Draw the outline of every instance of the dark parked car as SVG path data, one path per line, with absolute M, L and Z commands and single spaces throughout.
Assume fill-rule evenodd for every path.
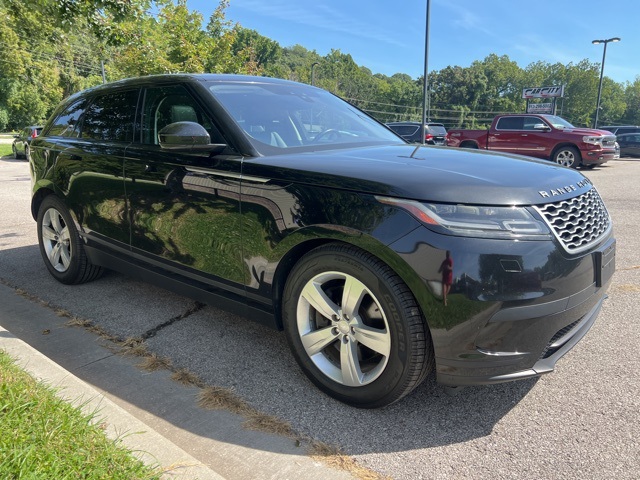
M 628 134 L 617 135 L 617 141 L 620 147 L 620 155 L 621 157 L 625 156 L 640 157 L 640 133 L 628 133 Z
M 599 127 L 600 130 L 605 130 L 610 132 L 617 136 L 628 133 L 640 133 L 640 126 L 626 125 L 620 126 L 609 126 Z
M 76 94 L 60 105 L 32 145 L 31 168 L 33 191 L 31 210 L 37 226 L 41 254 L 50 273 L 63 284 L 77 284 L 98 278 L 103 268 L 119 270 L 284 330 L 299 366 L 318 387 L 339 400 L 360 407 L 381 407 L 404 397 L 434 369 L 440 383 L 452 386 L 495 383 L 537 376 L 552 371 L 557 361 L 587 333 L 599 313 L 616 261 L 611 219 L 595 187 L 579 172 L 539 160 L 466 150 L 421 148 L 406 143 L 369 116 L 326 91 L 311 86 L 275 79 L 226 75 L 166 75 L 120 81 Z
M 41 126 L 30 126 L 22 129 L 19 134 L 14 136 L 12 147 L 14 158 L 29 158 L 29 152 L 31 141 L 40 134 L 43 127 Z
M 422 143 L 421 133 L 420 135 L 422 124 L 419 122 L 393 122 L 385 124 L 391 129 L 407 141 L 411 143 Z M 432 145 L 446 145 L 447 135 L 447 131 L 443 124 L 428 122 L 425 126 L 425 143 Z

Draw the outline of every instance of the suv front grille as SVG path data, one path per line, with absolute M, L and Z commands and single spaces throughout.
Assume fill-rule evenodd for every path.
M 587 249 L 598 242 L 611 228 L 611 220 L 602 200 L 594 186 L 587 193 L 571 199 L 534 207 L 542 216 L 566 251 L 570 253 L 578 253 Z

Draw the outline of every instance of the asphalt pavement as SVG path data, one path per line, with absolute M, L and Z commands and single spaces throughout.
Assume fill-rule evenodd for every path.
M 135 447 L 184 478 L 260 479 L 265 478 L 347 478 L 372 472 L 395 479 L 509 479 L 532 478 L 559 479 L 637 479 L 640 471 L 640 441 L 636 426 L 640 424 L 639 376 L 640 244 L 636 228 L 640 221 L 640 161 L 621 159 L 585 173 L 598 188 L 613 218 L 617 239 L 617 270 L 601 313 L 590 333 L 557 364 L 556 371 L 537 380 L 465 389 L 452 398 L 429 377 L 410 397 L 381 410 L 360 410 L 345 406 L 319 392 L 299 371 L 281 334 L 244 319 L 113 272 L 82 286 L 63 286 L 47 273 L 37 247 L 36 226 L 29 213 L 29 179 L 27 162 L 4 158 L 0 162 L 0 325 L 10 332 L 0 331 L 0 349 L 17 348 L 23 365 L 30 369 L 50 362 L 62 368 L 61 378 L 33 370 L 36 376 L 67 388 L 64 379 L 75 378 L 89 390 L 80 394 L 116 406 L 116 414 L 105 410 L 105 417 L 120 433 L 115 420 L 132 421 L 125 437 L 141 437 L 140 430 L 155 436 Z M 149 372 L 138 367 L 139 359 L 114 354 L 113 342 L 83 328 L 66 326 L 70 316 L 85 320 L 107 334 L 118 339 L 148 337 L 144 344 L 150 352 L 171 361 L 172 370 L 187 369 L 208 385 L 228 390 L 256 411 L 291 429 L 288 435 L 246 429 L 247 415 L 198 407 L 197 397 L 203 388 L 178 384 L 166 369 Z M 348 472 L 333 467 L 331 456 L 322 461 L 308 455 L 308 447 L 315 441 L 338 448 L 347 455 Z M 356 470 L 350 460 L 367 470 Z

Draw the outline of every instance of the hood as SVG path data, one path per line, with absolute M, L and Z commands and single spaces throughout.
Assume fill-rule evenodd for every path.
M 261 157 L 246 160 L 243 167 L 244 175 L 269 178 L 279 183 L 298 183 L 422 201 L 484 205 L 527 205 L 542 204 L 573 197 L 591 189 L 591 182 L 579 172 L 547 161 L 521 156 L 444 147 L 405 145 L 345 149 Z
M 567 129 L 563 129 L 562 131 L 575 134 L 584 136 L 588 135 L 597 136 L 597 135 L 604 136 L 615 136 L 611 132 L 604 130 L 585 128 L 569 128 Z

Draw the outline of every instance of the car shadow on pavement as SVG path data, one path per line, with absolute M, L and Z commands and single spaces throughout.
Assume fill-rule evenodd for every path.
M 28 160 L 24 159 L 17 159 L 12 156 L 14 155 L 8 155 L 4 156 L 1 156 L 0 159 L 1 161 L 11 163 L 15 163 L 19 162 L 21 163 L 28 162 Z
M 291 439 L 242 429 L 242 420 L 229 413 L 205 410 L 197 406 L 198 388 L 184 386 L 171 380 L 168 370 L 148 372 L 137 367 L 141 360 L 112 354 L 113 344 L 84 329 L 64 326 L 69 317 L 84 319 L 111 335 L 122 339 L 138 338 L 155 329 L 145 343 L 149 352 L 170 360 L 173 369 L 188 370 L 208 385 L 228 389 L 260 412 L 280 419 L 302 438 L 309 438 L 336 446 L 349 455 L 403 451 L 454 444 L 489 435 L 499 421 L 521 402 L 535 385 L 536 380 L 481 387 L 468 387 L 451 396 L 430 377 L 409 396 L 386 408 L 375 410 L 362 410 L 345 405 L 323 394 L 302 374 L 289 351 L 284 334 L 210 306 L 195 308 L 192 300 L 110 271 L 94 282 L 75 286 L 62 285 L 50 277 L 43 264 L 37 245 L 1 250 L 0 283 L 23 292 L 28 301 L 46 305 L 49 313 L 20 324 L 0 306 L 0 325 L 28 343 L 80 378 L 148 415 L 154 416 L 179 428 L 186 442 L 199 438 L 240 445 L 251 448 L 305 455 L 304 449 L 294 447 Z M 55 311 L 65 312 L 66 317 L 56 316 Z

